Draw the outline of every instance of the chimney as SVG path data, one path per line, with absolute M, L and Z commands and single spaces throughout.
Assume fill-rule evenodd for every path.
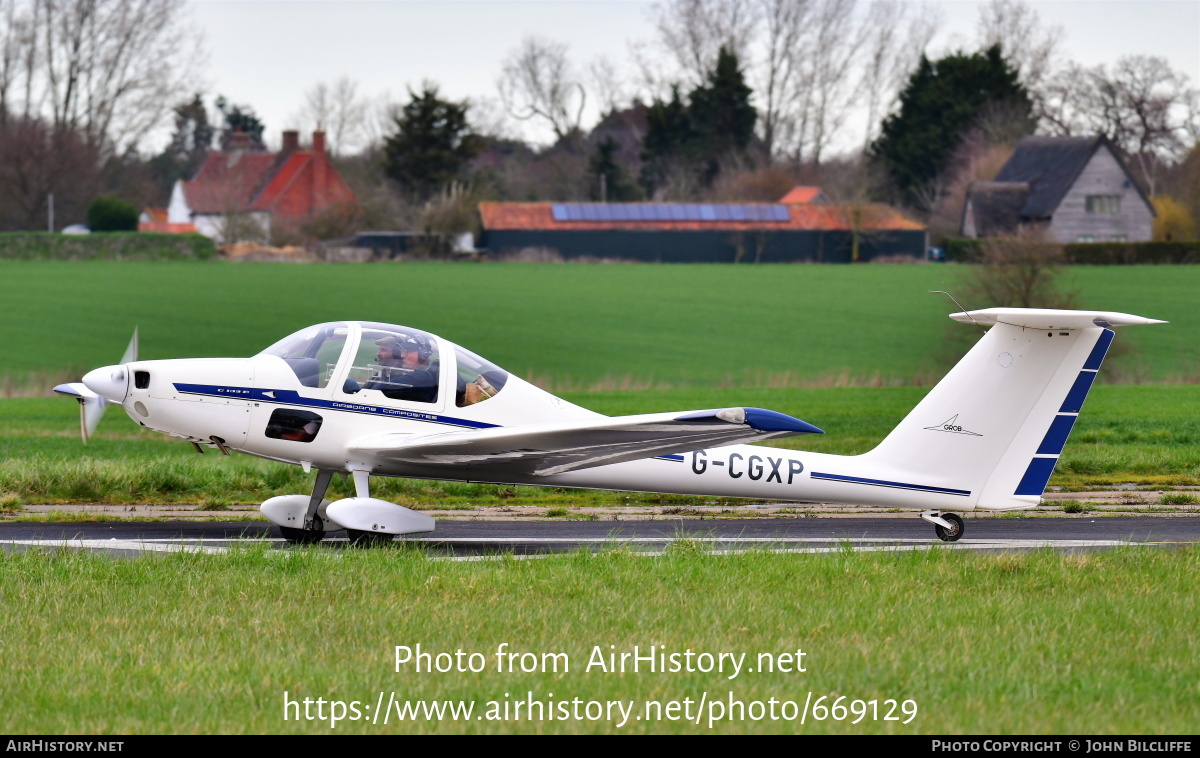
M 251 136 L 245 132 L 239 125 L 229 137 L 226 147 L 226 151 L 231 153 L 245 151 L 249 150 L 251 146 Z
M 281 153 L 285 155 L 291 154 L 299 148 L 299 133 L 295 130 L 284 130 L 282 134 L 282 146 Z
M 325 131 L 314 131 L 312 140 L 313 184 L 313 202 L 314 210 L 320 209 L 326 205 L 327 159 L 325 145 Z

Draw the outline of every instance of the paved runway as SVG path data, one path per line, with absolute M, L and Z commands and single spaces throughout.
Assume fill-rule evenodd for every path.
M 911 518 L 815 518 L 722 520 L 668 519 L 645 521 L 440 521 L 434 533 L 401 538 L 406 542 L 422 545 L 433 557 L 470 560 L 499 555 L 534 556 L 581 549 L 624 548 L 655 555 L 682 538 L 702 544 L 708 550 L 721 553 L 765 549 L 790 552 L 830 552 L 852 547 L 856 550 L 916 550 L 938 545 L 955 549 L 984 550 L 1022 550 L 1044 548 L 1067 550 L 1103 549 L 1128 544 L 1165 546 L 1200 543 L 1200 518 L 1159 516 L 1077 518 L 967 519 L 965 536 L 958 543 L 943 543 L 934 536 L 933 527 L 915 516 Z M 265 522 L 98 522 L 94 523 L 0 523 L 0 550 L 22 550 L 41 547 L 68 547 L 128 556 L 157 552 L 194 551 L 220 553 L 236 542 L 266 541 L 277 549 L 292 548 Z M 347 546 L 341 532 L 321 544 L 335 550 Z

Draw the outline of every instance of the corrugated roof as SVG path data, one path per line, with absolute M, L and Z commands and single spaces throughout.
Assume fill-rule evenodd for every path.
M 575 230 L 658 230 L 729 231 L 784 230 L 848 231 L 856 228 L 879 231 L 890 230 L 925 230 L 924 226 L 910 219 L 889 206 L 878 204 L 851 206 L 817 205 L 788 205 L 789 220 L 782 222 L 708 221 L 555 221 L 551 203 L 512 203 L 486 202 L 479 205 L 483 228 L 487 230 L 539 230 L 552 231 Z

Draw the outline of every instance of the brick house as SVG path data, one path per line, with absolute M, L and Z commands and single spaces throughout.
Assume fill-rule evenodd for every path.
M 298 131 L 284 131 L 282 149 L 276 154 L 252 150 L 248 135 L 235 134 L 225 152 L 212 151 L 192 180 L 177 182 L 173 190 L 167 215 L 169 224 L 194 224 L 197 232 L 221 242 L 270 240 L 272 229 L 281 225 L 300 224 L 332 206 L 356 203 L 356 196 L 328 159 L 324 132 L 314 131 L 311 149 L 300 149 Z

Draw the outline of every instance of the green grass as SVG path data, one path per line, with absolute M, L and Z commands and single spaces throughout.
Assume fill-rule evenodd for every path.
M 937 549 L 913 553 L 713 556 L 692 545 L 657 558 L 635 557 L 619 547 L 596 556 L 575 554 L 530 561 L 435 563 L 413 548 L 363 551 L 245 549 L 226 555 L 181 555 L 125 560 L 67 551 L 0 555 L 0 649 L 6 676 L 0 692 L 0 726 L 6 733 L 329 733 L 329 724 L 283 721 L 283 695 L 375 703 L 380 690 L 407 700 L 490 700 L 504 697 L 643 701 L 710 698 L 805 700 L 805 695 L 917 701 L 917 718 L 910 724 L 769 721 L 707 724 L 632 721 L 620 730 L 606 722 L 338 723 L 335 733 L 679 732 L 684 733 L 800 732 L 978 734 L 1190 734 L 1200 719 L 1200 605 L 1195 590 L 1200 551 L 1130 549 L 1078 555 L 1047 553 L 980 555 Z M 607 652 L 661 644 L 670 651 L 770 653 L 805 651 L 805 673 L 742 673 L 732 681 L 717 673 L 611 674 L 583 670 L 595 645 Z M 427 652 L 482 652 L 488 669 L 476 674 L 395 672 L 394 645 L 420 646 Z M 569 672 L 497 673 L 492 655 L 502 642 L 513 652 L 567 653 Z
M 258 503 L 276 495 L 310 491 L 312 478 L 300 469 L 243 455 L 196 454 L 189 444 L 136 427 L 118 411 L 111 411 L 88 446 L 78 441 L 77 405 L 65 399 L 0 399 L 0 511 L 16 509 L 20 503 L 188 503 L 220 505 Z M 1050 484 L 1076 490 L 1132 482 L 1153 487 L 1200 485 L 1200 385 L 1169 386 L 1102 386 L 1094 388 Z M 568 399 L 609 415 L 743 405 L 773 408 L 819 425 L 827 434 L 775 441 L 780 446 L 836 454 L 857 454 L 872 449 L 927 392 L 919 388 L 815 388 L 809 389 L 659 390 L 655 391 L 570 393 Z M 468 508 L 483 505 L 550 505 L 563 508 L 607 504 L 687 506 L 715 501 L 711 498 L 644 494 L 616 495 L 604 492 L 391 479 L 372 484 L 379 496 L 410 507 Z M 350 488 L 335 477 L 332 497 L 347 496 Z
M 110 262 L 0 261 L 0 330 L 0 375 L 7 377 L 8 394 L 33 392 L 119 358 L 136 323 L 141 329 L 143 359 L 252 355 L 297 329 L 320 321 L 355 318 L 392 322 L 428 329 L 478 352 L 515 373 L 560 389 L 690 387 L 930 384 L 958 351 L 944 344 L 949 334 L 969 334 L 971 327 L 949 323 L 945 316 L 955 308 L 929 289 L 955 289 L 964 269 L 958 265 L 770 266 L 469 264 L 289 265 L 216 262 Z M 1200 375 L 1200 321 L 1194 318 L 1194 293 L 1200 285 L 1199 266 L 1075 267 L 1068 274 L 1084 305 L 1172 320 L 1171 326 L 1129 329 L 1117 343 L 1128 347 L 1117 368 L 1124 381 L 1165 381 Z

